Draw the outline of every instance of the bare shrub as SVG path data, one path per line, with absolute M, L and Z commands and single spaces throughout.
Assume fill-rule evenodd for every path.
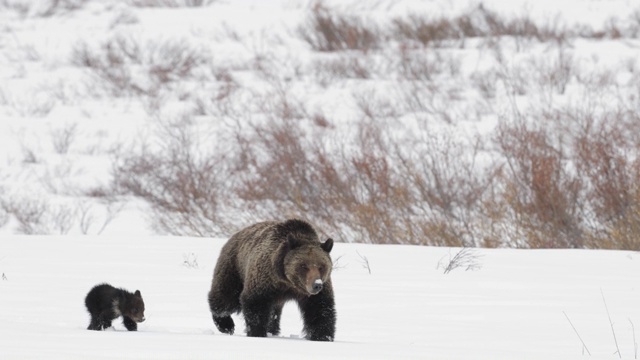
M 52 129 L 50 133 L 52 140 L 54 150 L 59 154 L 66 154 L 69 150 L 72 144 L 75 140 L 77 133 L 77 123 L 73 123 L 60 128 Z
M 141 95 L 155 95 L 161 86 L 191 76 L 194 70 L 208 61 L 208 56 L 203 50 L 192 46 L 187 42 L 175 40 L 165 40 L 161 42 L 150 41 L 143 43 L 129 36 L 117 35 L 101 44 L 99 49 L 94 49 L 86 42 L 78 43 L 74 48 L 72 54 L 72 61 L 75 65 L 89 68 L 115 96 L 120 96 L 132 94 Z M 145 75 L 140 78 L 139 73 Z
M 116 196 L 105 197 L 102 211 L 95 210 L 95 206 L 86 201 L 80 202 L 77 206 L 77 220 L 81 233 L 86 235 L 92 233 L 98 235 L 102 234 L 105 229 L 116 219 L 118 215 L 126 206 L 127 202 L 119 200 Z
M 140 21 L 132 9 L 128 8 L 122 8 L 118 10 L 118 11 L 111 21 L 109 27 L 109 28 L 113 29 L 119 26 L 136 24 Z
M 56 105 L 56 101 L 48 91 L 31 91 L 25 98 L 14 98 L 9 100 L 10 105 L 23 117 L 45 117 L 53 110 Z
M 394 98 L 387 92 L 381 92 L 370 90 L 364 90 L 353 94 L 356 106 L 363 116 L 372 121 L 386 121 L 400 117 L 403 113 L 403 110 L 399 108 Z
M 409 209 L 412 199 L 403 178 L 399 172 L 394 170 L 395 161 L 392 157 L 394 144 L 391 139 L 386 136 L 382 127 L 371 121 L 365 120 L 358 125 L 358 131 L 354 140 L 355 146 L 351 152 L 345 152 L 344 158 L 338 160 L 340 165 L 339 171 L 343 176 L 342 183 L 349 186 L 339 199 L 345 201 L 342 205 L 351 216 L 350 224 L 355 231 L 365 236 L 366 242 L 381 243 L 427 242 L 431 239 L 407 236 L 407 227 L 410 223 L 403 209 Z
M 208 5 L 213 3 L 217 0 L 127 0 L 127 3 L 133 6 L 138 7 L 167 7 L 171 8 L 184 7 L 199 7 Z
M 224 153 L 220 152 L 209 154 L 200 152 L 198 139 L 184 121 L 165 123 L 159 136 L 162 148 L 152 152 L 144 144 L 140 149 L 119 155 L 115 163 L 113 173 L 116 188 L 144 199 L 151 205 L 153 211 L 152 220 L 155 228 L 164 233 L 179 235 L 213 236 L 221 234 L 221 228 L 225 227 L 220 209 L 229 187 L 228 165 Z
M 443 53 L 439 51 L 435 51 L 427 53 L 420 51 L 416 51 L 405 46 L 401 46 L 399 51 L 398 66 L 401 78 L 410 80 L 432 81 L 443 75 L 448 75 L 455 76 L 459 74 L 460 62 L 460 58 L 448 57 Z
M 483 96 L 486 99 L 494 99 L 496 95 L 496 81 L 499 77 L 497 71 L 493 70 L 488 70 L 481 72 L 477 72 L 471 75 L 471 80 L 474 85 Z
M 39 1 L 19 0 L 1 0 L 0 6 L 17 12 L 24 17 L 28 16 L 41 17 L 49 17 L 57 13 L 66 12 L 77 10 L 82 8 L 88 0 L 43 0 Z
M 440 18 L 431 20 L 427 19 L 423 16 L 411 15 L 407 19 L 400 18 L 394 19 L 393 23 L 395 28 L 394 33 L 399 40 L 405 41 L 410 40 L 419 43 L 424 46 L 441 47 L 446 40 L 453 40 L 460 39 L 463 35 L 456 23 L 454 19 Z M 469 35 L 478 36 L 475 27 L 471 26 L 464 27 L 469 33 Z
M 34 150 L 28 147 L 22 146 L 23 157 L 22 162 L 25 164 L 35 164 L 39 162 L 39 158 L 36 154 Z
M 504 157 L 506 165 L 500 175 L 501 189 L 500 199 L 505 202 L 507 214 L 503 214 L 516 231 L 512 236 L 515 240 L 514 246 L 538 248 L 579 248 L 584 246 L 583 220 L 582 216 L 584 204 L 581 198 L 583 183 L 580 177 L 570 171 L 567 166 L 568 156 L 559 141 L 553 139 L 550 133 L 541 128 L 534 128 L 521 119 L 513 122 L 502 122 L 497 129 L 497 144 Z
M 573 58 L 564 45 L 560 44 L 558 47 L 557 56 L 553 57 L 550 62 L 546 59 L 540 59 L 532 60 L 530 67 L 534 69 L 537 73 L 535 78 L 539 80 L 538 85 L 549 90 L 553 93 L 564 94 L 567 87 L 575 72 L 574 67 Z M 550 97 L 554 94 L 548 94 Z
M 194 102 L 194 110 L 197 115 L 214 115 L 222 117 L 229 116 L 234 112 L 233 107 L 234 94 L 240 89 L 240 85 L 227 69 L 219 69 L 214 73 L 216 82 L 208 82 L 213 88 L 208 91 L 199 92 L 195 97 Z M 243 108 L 241 111 L 245 111 Z
M 143 62 L 147 64 L 150 77 L 160 83 L 167 83 L 173 81 L 192 75 L 195 68 L 208 62 L 208 55 L 201 49 L 193 47 L 183 41 L 177 40 L 170 40 L 160 43 L 148 43 L 146 49 L 146 56 Z
M 486 164 L 484 168 L 477 166 L 476 159 L 483 144 L 479 141 L 468 144 L 461 143 L 446 136 L 430 136 L 424 139 L 417 140 L 413 151 L 400 154 L 401 174 L 406 177 L 405 182 L 411 191 L 413 200 L 410 204 L 414 216 L 412 233 L 428 239 L 429 243 L 433 245 L 456 246 L 479 246 L 483 240 L 483 235 L 474 230 L 482 215 L 481 208 L 482 202 L 494 178 L 494 169 L 492 164 Z
M 237 135 L 242 154 L 240 161 L 243 172 L 239 174 L 241 181 L 237 190 L 242 199 L 249 202 L 263 202 L 268 200 L 284 214 L 299 213 L 307 213 L 313 207 L 320 207 L 322 199 L 320 190 L 314 185 L 314 175 L 315 167 L 309 167 L 313 161 L 311 151 L 300 126 L 291 117 L 265 126 L 254 125 L 252 130 Z M 319 155 L 325 155 L 322 148 L 317 148 Z
M 393 37 L 402 42 L 416 43 L 426 47 L 437 47 L 457 45 L 463 47 L 467 38 L 511 37 L 515 39 L 518 50 L 524 47 L 523 40 L 537 39 L 539 41 L 563 41 L 570 34 L 559 23 L 556 17 L 554 21 L 544 24 L 537 24 L 527 15 L 506 18 L 481 5 L 456 17 L 448 18 L 443 17 L 430 19 L 423 15 L 412 15 L 406 18 L 394 18 L 392 31 Z
M 455 124 L 462 120 L 469 119 L 470 113 L 459 103 L 462 89 L 458 82 L 452 81 L 447 83 L 436 81 L 430 82 L 416 81 L 412 81 L 405 84 L 400 89 L 402 98 L 400 100 L 404 111 L 414 114 L 425 122 L 437 120 L 449 125 Z
M 591 247 L 636 250 L 640 249 L 640 243 L 637 236 L 640 231 L 640 187 L 637 182 L 640 177 L 640 161 L 637 155 L 637 145 L 634 141 L 629 128 L 625 126 L 625 115 L 620 113 L 611 113 L 601 119 L 585 118 L 579 120 L 586 122 L 586 126 L 575 140 L 576 164 L 578 172 L 589 183 L 585 196 L 596 221 L 587 246 Z
M 314 137 L 314 141 L 310 141 L 297 120 L 291 118 L 272 122 L 267 126 L 255 125 L 253 132 L 241 134 L 239 138 L 243 156 L 240 160 L 243 165 L 238 191 L 240 198 L 247 203 L 253 217 L 259 218 L 274 213 L 284 214 L 288 216 L 305 216 L 320 224 L 324 224 L 332 228 L 347 228 L 355 230 L 360 236 L 356 239 L 342 239 L 370 242 L 372 237 L 378 242 L 401 241 L 396 237 L 390 237 L 380 232 L 385 228 L 377 215 L 384 216 L 381 210 L 385 204 L 375 204 L 376 199 L 391 201 L 395 200 L 375 191 L 376 182 L 384 182 L 385 173 L 379 174 L 371 166 L 382 170 L 384 160 L 373 160 L 357 159 L 350 156 L 340 159 L 332 155 L 320 138 Z M 358 174 L 359 178 L 352 177 L 357 171 L 351 166 L 355 166 L 362 170 L 369 166 L 368 174 Z M 371 187 L 367 189 L 357 185 L 368 179 Z M 388 214 L 385 224 L 392 224 Z M 366 223 L 371 223 L 376 228 L 368 227 Z M 386 186 L 382 189 L 387 192 L 391 189 Z
M 367 79 L 371 78 L 372 74 L 371 64 L 364 58 L 360 56 L 351 56 L 347 55 L 331 59 L 325 60 L 318 60 L 313 65 L 313 69 L 316 78 L 321 85 L 326 86 L 336 81 L 348 79 Z
M 126 203 L 114 197 L 105 203 L 105 210 L 102 216 L 96 216 L 93 206 L 86 201 L 82 201 L 74 204 L 68 203 L 52 203 L 46 200 L 27 196 L 15 196 L 11 198 L 0 198 L 0 215 L 15 218 L 17 225 L 16 232 L 29 235 L 67 234 L 73 229 L 78 227 L 82 234 L 94 233 L 100 235 L 123 208 Z M 96 231 L 90 231 L 95 228 L 94 224 L 98 226 Z M 5 226 L 0 222 L 1 226 Z
M 4 205 L 6 201 L 4 199 L 4 191 L 3 187 L 0 186 L 0 228 L 4 227 L 7 224 L 9 220 L 9 214 Z
M 332 10 L 324 6 L 322 2 L 316 2 L 306 23 L 298 28 L 298 34 L 316 51 L 330 52 L 346 50 L 358 50 L 364 52 L 378 48 L 382 40 L 382 35 L 379 29 L 371 23 L 367 23 L 363 20 L 355 17 L 350 17 L 336 13 Z
M 28 198 L 3 200 L 2 205 L 5 211 L 14 217 L 18 224 L 17 232 L 30 235 L 35 234 L 49 234 L 53 233 L 66 234 L 71 228 L 73 221 L 73 210 L 66 206 L 62 206 L 54 207 L 44 200 Z
M 291 120 L 270 122 L 268 126 L 257 126 L 252 133 L 245 133 L 240 139 L 245 167 L 239 188 L 239 194 L 250 210 L 251 216 L 259 218 L 275 213 L 297 216 L 303 215 L 329 228 L 344 229 L 344 234 L 336 236 L 342 240 L 375 243 L 404 243 L 442 245 L 474 244 L 475 240 L 471 232 L 470 214 L 459 213 L 455 206 L 475 206 L 480 195 L 474 194 L 467 199 L 462 198 L 475 191 L 482 195 L 481 184 L 470 186 L 478 177 L 468 175 L 473 172 L 466 162 L 451 158 L 439 159 L 438 155 L 449 152 L 444 144 L 439 153 L 435 148 L 423 148 L 405 155 L 399 148 L 411 150 L 411 146 L 399 146 L 401 140 L 388 136 L 389 129 L 371 119 L 362 121 L 349 147 L 344 147 L 317 136 L 310 138 L 302 131 L 300 121 Z M 424 159 L 431 151 L 432 161 L 425 164 Z M 454 189 L 458 185 L 470 187 L 462 190 Z

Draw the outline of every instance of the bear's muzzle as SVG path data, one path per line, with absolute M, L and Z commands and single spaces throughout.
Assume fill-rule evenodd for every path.
M 317 279 L 313 282 L 310 293 L 314 295 L 319 293 L 323 288 L 323 283 L 321 279 Z

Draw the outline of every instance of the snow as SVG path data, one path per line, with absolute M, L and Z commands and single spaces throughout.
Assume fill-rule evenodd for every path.
M 106 204 L 87 195 L 109 185 L 112 157 L 134 140 L 150 138 L 160 116 L 171 115 L 221 91 L 213 73 L 231 72 L 233 91 L 226 107 L 259 112 L 255 103 L 285 92 L 313 114 L 323 114 L 335 122 L 331 128 L 316 130 L 331 132 L 338 143 L 348 139 L 354 119 L 361 117 L 356 101 L 369 98 L 381 110 L 389 111 L 381 117 L 396 122 L 417 135 L 410 143 L 448 140 L 453 134 L 459 142 L 491 134 L 497 123 L 497 115 L 511 111 L 510 84 L 493 77 L 494 96 L 481 101 L 467 95 L 473 76 L 504 72 L 515 80 L 531 81 L 537 77 L 531 67 L 544 70 L 560 57 L 558 47 L 533 42 L 524 50 L 504 43 L 504 64 L 497 64 L 491 49 L 475 46 L 472 39 L 461 49 L 443 50 L 445 62 L 460 62 L 460 76 L 443 75 L 442 91 L 461 92 L 456 124 L 442 124 L 436 120 L 417 124 L 416 118 L 393 105 L 408 90 L 395 83 L 398 74 L 385 71 L 395 47 L 376 54 L 326 54 L 313 52 L 295 33 L 315 1 L 273 0 L 220 0 L 201 8 L 136 8 L 122 1 L 86 1 L 82 9 L 44 17 L 37 14 L 43 7 L 33 6 L 25 15 L 6 7 L 13 4 L 30 4 L 27 0 L 0 1 L 0 200 L 27 202 L 48 201 L 54 211 L 73 203 L 94 220 L 83 225 L 78 222 L 58 236 L 20 235 L 14 218 L 0 224 L 0 359 L 389 359 L 618 359 L 616 341 L 623 359 L 636 359 L 640 327 L 640 253 L 623 251 L 478 249 L 470 252 L 469 263 L 444 275 L 444 268 L 461 249 L 336 243 L 332 251 L 338 320 L 335 343 L 317 343 L 304 340 L 299 312 L 293 303 L 284 307 L 281 336 L 262 339 L 245 337 L 242 317 L 236 316 L 236 335 L 222 335 L 213 326 L 206 299 L 215 261 L 225 238 L 161 237 L 148 226 L 148 206 L 139 200 Z M 97 84 L 88 70 L 74 64 L 73 49 L 83 40 L 94 48 L 117 35 L 131 35 L 144 46 L 148 41 L 175 40 L 189 44 L 212 58 L 192 79 L 170 86 L 156 100 L 129 94 L 114 96 Z M 638 37 L 619 39 L 575 39 L 567 49 L 578 70 L 597 77 L 609 75 L 615 80 L 604 89 L 576 89 L 560 95 L 532 86 L 530 96 L 517 96 L 517 105 L 593 101 L 595 111 L 628 95 L 632 104 L 638 78 Z M 545 22 L 560 19 L 562 24 L 587 24 L 599 30 L 612 18 L 625 19 L 639 7 L 634 0 L 602 0 L 524 1 L 484 0 L 485 7 L 516 16 L 526 14 Z M 102 282 L 143 292 L 147 320 L 132 334 L 116 319 L 113 329 L 102 332 L 86 331 L 89 319 L 82 300 L 91 287 Z M 323 4 L 342 13 L 366 16 L 384 23 L 399 15 L 455 16 L 476 7 L 480 1 L 356 0 L 326 0 Z M 372 72 L 370 80 L 342 79 L 323 73 L 318 63 L 353 56 Z M 193 119 L 199 135 L 218 128 L 216 113 Z M 67 151 L 58 151 L 55 142 L 65 130 L 74 131 Z M 56 233 L 53 228 L 34 231 Z
M 569 317 L 594 358 L 617 358 L 616 349 L 605 306 L 609 309 L 620 351 L 625 359 L 634 359 L 633 324 L 640 324 L 640 253 L 620 251 L 476 249 L 470 258 L 473 269 L 457 268 L 445 275 L 441 269 L 460 249 L 391 245 L 335 244 L 331 254 L 336 267 L 332 275 L 336 296 L 337 332 L 334 343 L 316 343 L 302 339 L 302 324 L 297 307 L 292 302 L 285 306 L 282 318 L 282 337 L 246 338 L 242 316 L 235 315 L 236 335 L 219 334 L 212 322 L 206 298 L 215 262 L 225 239 L 117 236 L 6 236 L 1 239 L 0 270 L 5 277 L 0 283 L 0 359 L 112 359 L 196 359 L 203 358 L 328 359 L 584 359 L 581 342 L 565 316 Z M 84 307 L 84 295 L 100 281 L 134 291 L 139 288 L 145 301 L 147 321 L 140 323 L 138 333 L 128 332 L 117 319 L 113 328 L 103 332 L 87 331 L 89 316 Z

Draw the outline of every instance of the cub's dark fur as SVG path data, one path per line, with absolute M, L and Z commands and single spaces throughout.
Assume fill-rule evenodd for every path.
M 213 320 L 218 330 L 224 333 L 233 334 L 235 326 L 231 313 L 243 312 L 248 336 L 265 337 L 269 333 L 276 335 L 280 333 L 280 318 L 283 306 L 288 300 L 294 300 L 298 303 L 304 323 L 304 331 L 307 339 L 319 341 L 333 341 L 335 336 L 336 316 L 334 297 L 331 279 L 332 262 L 329 254 L 333 245 L 333 240 L 329 239 L 321 243 L 315 230 L 310 224 L 301 220 L 294 219 L 281 222 L 266 222 L 258 223 L 244 229 L 233 235 L 223 247 L 216 265 L 208 298 Z
M 91 316 L 91 321 L 87 330 L 103 330 L 112 326 L 112 321 L 118 317 L 122 316 L 124 326 L 130 331 L 137 331 L 137 322 L 143 322 L 145 319 L 144 315 L 145 305 L 139 290 L 136 290 L 135 293 L 131 293 L 126 290 L 114 287 L 108 284 L 101 284 L 92 288 L 87 295 L 85 299 L 85 304 Z

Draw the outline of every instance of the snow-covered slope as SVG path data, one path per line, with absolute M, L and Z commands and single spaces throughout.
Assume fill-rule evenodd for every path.
M 571 250 L 473 250 L 460 266 L 444 275 L 443 268 L 460 249 L 402 246 L 336 244 L 332 252 L 338 317 L 336 341 L 332 343 L 315 343 L 300 339 L 302 325 L 295 304 L 285 305 L 281 337 L 262 339 L 244 337 L 242 317 L 236 317 L 237 331 L 233 336 L 220 334 L 212 324 L 206 298 L 214 264 L 224 239 L 157 237 L 74 237 L 14 236 L 1 238 L 0 271 L 4 276 L 0 283 L 0 359 L 251 359 L 579 359 L 586 353 L 571 322 L 594 358 L 617 358 L 614 338 L 603 299 L 604 294 L 620 351 L 624 359 L 635 359 L 633 324 L 640 326 L 640 255 L 634 252 Z M 88 290 L 97 283 L 106 282 L 131 290 L 140 289 L 146 303 L 146 321 L 140 324 L 138 333 L 127 332 L 118 320 L 113 329 L 102 332 L 86 331 L 89 319 L 83 301 Z

